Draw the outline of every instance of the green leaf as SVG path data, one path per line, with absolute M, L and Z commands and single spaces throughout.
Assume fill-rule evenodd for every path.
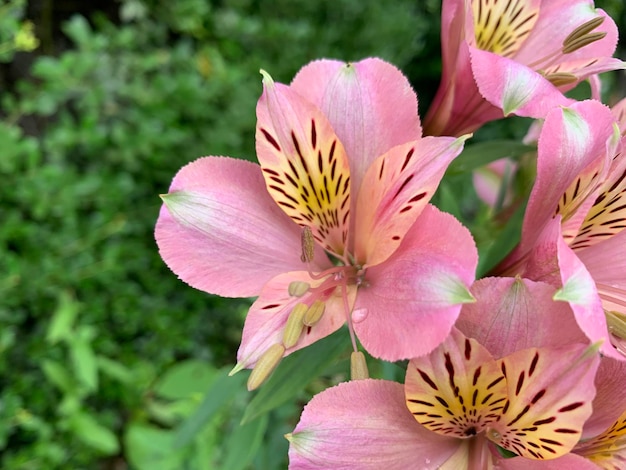
M 173 432 L 160 429 L 150 426 L 142 424 L 130 424 L 124 436 L 124 443 L 126 451 L 126 455 L 133 467 L 139 470 L 178 470 L 182 468 L 183 452 L 174 452 L 173 447 L 174 436 Z
M 87 413 L 83 412 L 79 412 L 71 416 L 69 423 L 70 428 L 79 440 L 94 449 L 105 455 L 112 455 L 119 452 L 119 444 L 115 435 L 112 431 L 99 423 L 94 417 Z
M 72 334 L 73 324 L 79 309 L 79 303 L 66 291 L 60 291 L 58 301 L 58 305 L 53 315 L 47 332 L 46 339 L 50 344 L 54 344 L 61 340 L 66 340 L 70 338 Z
M 521 230 L 525 209 L 525 204 L 517 208 L 505 227 L 499 234 L 492 244 L 483 252 L 479 254 L 479 261 L 477 269 L 477 278 L 485 276 L 487 272 L 498 264 L 515 246 L 519 242 L 521 234 Z
M 134 377 L 132 372 L 124 364 L 102 356 L 96 356 L 96 362 L 99 370 L 104 374 L 126 385 L 133 383 Z
M 280 363 L 277 369 L 250 402 L 245 410 L 242 423 L 246 423 L 261 415 L 266 413 L 292 398 L 304 388 L 309 382 L 323 373 L 328 366 L 336 360 L 338 356 L 346 350 L 348 344 L 346 330 L 342 328 L 330 336 L 288 356 Z
M 71 339 L 69 345 L 69 349 L 70 355 L 76 376 L 79 382 L 85 386 L 89 391 L 95 391 L 98 386 L 98 367 L 95 355 L 91 346 L 91 330 L 87 327 L 81 327 Z
M 245 376 L 242 374 L 230 377 L 228 375 L 229 370 L 223 369 L 219 373 L 206 393 L 204 399 L 196 411 L 187 419 L 181 423 L 175 431 L 174 447 L 177 449 L 181 448 L 191 443 L 196 435 L 201 431 L 206 424 L 214 418 L 219 411 L 243 389 Z
M 75 383 L 70 373 L 59 363 L 51 360 L 44 359 L 41 366 L 46 378 L 65 394 L 70 394 L 75 388 Z
M 225 455 L 222 468 L 232 470 L 245 470 L 254 458 L 263 441 L 263 437 L 268 425 L 268 415 L 264 414 L 260 419 L 238 426 L 231 434 L 225 444 Z
M 153 389 L 155 393 L 161 397 L 174 400 L 177 399 L 182 399 L 198 393 L 205 394 L 217 376 L 218 372 L 212 365 L 206 362 L 198 360 L 188 360 L 176 364 L 167 370 L 158 380 Z
M 465 173 L 485 165 L 493 161 L 506 157 L 515 158 L 519 157 L 525 153 L 536 150 L 535 146 L 530 146 L 516 140 L 492 140 L 468 145 L 467 145 L 462 153 L 450 164 L 446 173 L 449 175 Z

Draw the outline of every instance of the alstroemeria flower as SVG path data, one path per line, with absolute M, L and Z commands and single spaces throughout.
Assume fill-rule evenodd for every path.
M 626 223 L 626 160 L 619 151 L 619 134 L 616 129 L 614 116 L 609 109 L 594 101 L 581 102 L 564 109 L 556 109 L 548 114 L 539 138 L 536 182 L 531 193 L 525 216 L 519 245 L 495 272 L 499 274 L 513 275 L 517 274 L 533 279 L 547 281 L 562 288 L 556 297 L 572 304 L 578 323 L 593 342 L 608 338 L 606 313 L 610 327 L 622 325 L 626 314 L 626 260 L 623 251 Z M 617 354 L 606 340 L 601 350 L 608 355 Z
M 384 468 L 390 470 L 421 469 L 478 470 L 496 468 L 507 469 L 507 460 L 499 457 L 495 445 L 523 457 L 529 470 L 533 468 L 533 462 L 556 458 L 567 454 L 579 440 L 584 423 L 591 413 L 591 403 L 595 393 L 594 380 L 600 356 L 585 344 L 574 344 L 559 348 L 532 348 L 521 350 L 496 361 L 483 345 L 453 329 L 449 338 L 430 354 L 409 362 L 404 386 L 393 382 L 370 380 L 351 381 L 326 390 L 313 398 L 303 411 L 300 421 L 290 436 L 290 470 L 307 470 L 332 468 L 372 470 Z
M 459 135 L 473 131 L 485 123 L 512 113 L 523 116 L 543 118 L 553 106 L 573 103 L 561 93 L 572 88 L 580 81 L 600 72 L 624 68 L 624 62 L 611 57 L 616 48 L 618 32 L 615 23 L 604 11 L 594 8 L 592 0 L 533 0 L 520 2 L 509 0 L 498 1 L 478 0 L 444 0 L 442 6 L 442 46 L 443 72 L 439 90 L 425 120 L 425 134 L 430 135 Z
M 455 219 L 428 204 L 449 162 L 461 152 L 464 139 L 422 137 L 416 97 L 403 75 L 391 65 L 373 58 L 352 64 L 326 60 L 313 62 L 301 70 L 290 87 L 274 82 L 264 74 L 264 91 L 258 103 L 256 145 L 260 166 L 228 158 L 208 157 L 185 166 L 174 179 L 157 224 L 156 236 L 163 259 L 182 279 L 198 289 L 224 296 L 259 296 L 247 315 L 237 368 L 254 367 L 261 358 L 264 368 L 272 368 L 282 356 L 336 331 L 346 320 L 370 354 L 393 361 L 428 353 L 445 339 L 458 315 L 462 303 L 474 300 L 468 292 L 477 262 L 476 248 L 467 230 Z

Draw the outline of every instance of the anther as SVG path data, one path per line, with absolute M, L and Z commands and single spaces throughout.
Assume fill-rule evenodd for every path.
M 626 339 L 626 315 L 613 311 L 605 311 L 607 322 L 609 332 L 618 338 L 622 339 Z
M 248 392 L 254 390 L 264 383 L 268 378 L 279 363 L 284 355 L 285 349 L 282 344 L 276 344 L 273 345 L 264 352 L 258 360 L 249 377 L 247 383 Z
M 312 232 L 309 226 L 304 226 L 301 237 L 301 244 L 302 248 L 301 261 L 307 263 L 313 262 L 314 256 L 314 252 L 315 244 Z
M 305 314 L 303 320 L 303 325 L 310 327 L 314 326 L 320 320 L 324 313 L 325 309 L 325 303 L 320 300 L 316 300 L 308 309 Z
M 295 297 L 300 297 L 304 295 L 310 288 L 310 284 L 306 282 L 302 281 L 294 281 L 289 284 L 288 288 L 288 292 L 290 296 Z
M 360 380 L 369 378 L 369 374 L 366 360 L 364 354 L 360 351 L 354 351 L 351 355 L 351 380 Z
M 563 46 L 562 51 L 563 54 L 568 54 L 573 52 L 601 39 L 605 37 L 607 33 L 605 32 L 597 32 L 591 33 L 576 39 L 570 42 Z
M 602 16 L 597 16 L 576 28 L 567 36 L 563 42 L 563 46 L 564 48 L 570 43 L 586 35 L 595 29 L 603 23 L 605 18 Z
M 286 350 L 293 347 L 297 342 L 302 332 L 304 326 L 303 319 L 308 309 L 307 305 L 299 302 L 293 309 L 289 315 L 285 327 L 283 334 L 283 344 Z
M 561 72 L 559 73 L 554 73 L 544 76 L 549 81 L 556 87 L 564 86 L 570 84 L 575 83 L 579 80 L 577 76 L 570 73 Z

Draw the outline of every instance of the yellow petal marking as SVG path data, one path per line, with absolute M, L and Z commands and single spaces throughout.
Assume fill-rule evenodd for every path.
M 489 51 L 505 57 L 510 57 L 514 56 L 531 32 L 538 18 L 539 10 L 524 0 L 474 0 L 472 4 L 474 19 L 475 37 L 477 47 L 483 50 Z

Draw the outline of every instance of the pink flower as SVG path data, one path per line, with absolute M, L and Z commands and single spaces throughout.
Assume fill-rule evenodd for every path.
M 568 301 L 574 310 L 579 325 L 592 341 L 608 339 L 610 331 L 622 338 L 626 337 L 623 326 L 626 313 L 626 258 L 622 255 L 626 224 L 626 160 L 619 151 L 619 134 L 614 117 L 609 109 L 594 101 L 575 103 L 569 108 L 552 110 L 547 116 L 539 139 L 536 182 L 531 193 L 524 220 L 520 244 L 493 273 L 519 276 L 549 282 L 561 288 L 556 296 L 559 300 Z M 606 341 L 601 350 L 607 355 L 619 357 L 610 345 L 610 341 Z M 618 339 L 612 343 L 619 348 L 620 343 Z
M 185 282 L 206 292 L 235 297 L 259 296 L 247 315 L 236 370 L 262 363 L 259 369 L 270 371 L 284 355 L 311 344 L 347 323 L 370 354 L 392 361 L 430 352 L 448 335 L 463 303 L 473 300 L 467 289 L 473 278 L 478 256 L 470 234 L 457 220 L 427 204 L 450 161 L 461 152 L 464 139 L 422 137 L 416 97 L 403 75 L 392 66 L 375 58 L 352 64 L 326 60 L 313 62 L 299 72 L 291 86 L 275 83 L 264 73 L 264 90 L 257 107 L 257 153 L 260 165 L 227 158 L 207 157 L 187 165 L 175 177 L 157 222 L 156 237 L 163 259 Z
M 485 123 L 513 113 L 521 116 L 544 117 L 553 106 L 573 103 L 561 93 L 574 87 L 578 82 L 600 72 L 624 68 L 624 62 L 611 58 L 617 43 L 617 27 L 602 9 L 595 9 L 591 0 L 535 0 L 522 2 L 478 0 L 444 0 L 442 7 L 442 42 L 443 74 L 438 92 L 425 120 L 425 134 L 430 135 L 461 135 L 475 130 Z
M 508 468 L 509 459 L 500 458 L 496 446 L 520 456 L 528 468 L 534 468 L 534 462 L 557 458 L 567 454 L 579 440 L 585 420 L 591 415 L 591 404 L 595 394 L 594 379 L 600 356 L 585 345 L 575 344 L 559 348 L 531 348 L 517 351 L 497 361 L 482 344 L 453 330 L 449 338 L 430 354 L 409 362 L 404 386 L 393 382 L 372 380 L 351 381 L 326 390 L 313 398 L 303 411 L 300 421 L 290 436 L 290 470 L 337 469 L 464 469 Z

